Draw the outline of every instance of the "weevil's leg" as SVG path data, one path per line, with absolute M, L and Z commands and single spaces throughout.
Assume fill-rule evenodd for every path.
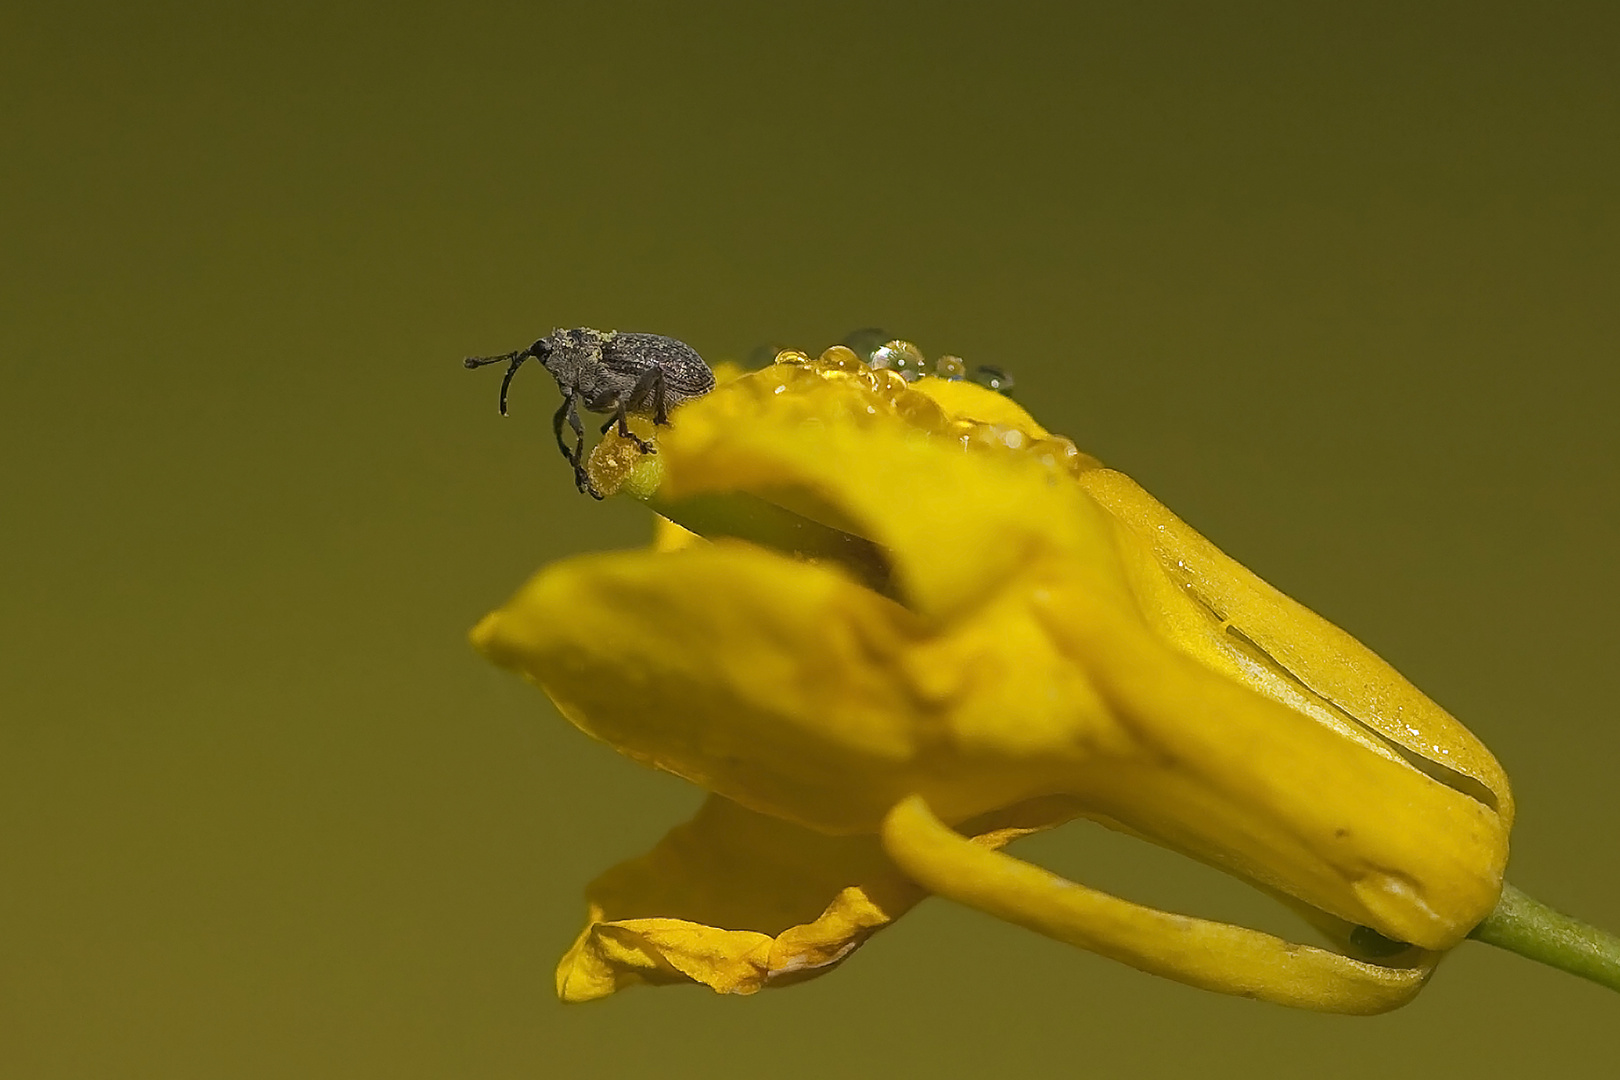
M 614 414 L 601 426 L 603 435 L 616 424 L 619 436 L 634 441 L 641 453 L 656 453 L 656 448 L 649 442 L 633 432 L 627 424 L 628 412 L 625 396 L 621 395 L 613 403 Z M 635 400 L 634 391 L 628 400 Z
M 583 451 L 584 441 L 582 436 L 577 451 L 571 461 L 574 471 L 577 489 L 582 493 L 588 494 L 594 499 L 601 501 L 604 497 L 595 487 L 583 462 L 584 455 Z
M 572 393 L 565 392 L 563 402 L 555 414 L 553 422 L 555 438 L 564 457 L 576 465 L 582 450 L 585 436 L 582 423 L 579 417 L 575 398 Z M 576 436 L 576 444 L 571 448 L 563 438 L 563 426 L 566 421 Z
M 648 369 L 639 377 L 629 396 L 629 401 L 641 411 L 651 398 L 652 407 L 651 413 L 654 424 L 667 426 L 669 422 L 666 409 L 666 382 L 663 370 L 655 366 Z
M 666 407 L 666 384 L 661 370 L 654 384 L 654 414 L 653 418 L 655 425 L 668 425 L 669 423 Z
M 600 500 L 603 496 L 595 490 L 583 463 L 585 442 L 584 428 L 578 414 L 575 396 L 565 390 L 563 403 L 555 413 L 553 423 L 555 437 L 564 457 L 573 468 L 577 487 L 581 493 L 587 493 Z M 563 435 L 563 426 L 566 421 L 577 438 L 573 448 L 567 444 Z

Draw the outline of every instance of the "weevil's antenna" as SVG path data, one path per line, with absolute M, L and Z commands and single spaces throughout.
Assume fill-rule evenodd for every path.
M 507 415 L 507 402 L 508 390 L 516 372 L 525 360 L 535 356 L 534 345 L 506 354 L 482 357 L 469 357 L 464 360 L 464 368 L 471 369 L 506 361 L 509 365 L 501 384 L 499 398 L 499 411 L 503 417 Z

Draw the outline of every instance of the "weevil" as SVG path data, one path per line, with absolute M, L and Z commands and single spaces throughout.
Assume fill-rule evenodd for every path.
M 574 470 L 577 489 L 600 500 L 584 465 L 585 435 L 578 408 L 610 416 L 600 429 L 603 435 L 616 424 L 619 436 L 632 440 L 643 453 L 656 453 L 656 447 L 631 431 L 626 420 L 632 414 L 650 417 L 655 425 L 668 425 L 668 409 L 709 392 L 716 385 L 713 372 L 694 349 L 680 341 L 663 335 L 560 328 L 522 349 L 507 354 L 465 358 L 464 365 L 469 369 L 502 362 L 509 364 L 500 388 L 499 411 L 507 416 L 507 393 L 514 376 L 525 361 L 534 357 L 555 377 L 564 398 L 552 421 L 558 446 Z M 565 439 L 563 429 L 566 423 L 577 440 L 571 448 Z

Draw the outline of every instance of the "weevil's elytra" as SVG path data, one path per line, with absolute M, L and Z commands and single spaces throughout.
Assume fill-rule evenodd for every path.
M 528 358 L 536 358 L 555 378 L 564 398 L 552 421 L 560 451 L 573 467 L 578 490 L 599 499 L 603 496 L 592 485 L 584 465 L 585 435 L 577 408 L 611 416 L 600 429 L 604 434 L 617 423 L 619 436 L 633 440 L 643 453 L 655 453 L 655 448 L 628 429 L 628 414 L 647 416 L 657 425 L 668 425 L 668 410 L 687 400 L 705 395 L 716 385 L 713 373 L 697 352 L 683 342 L 663 335 L 559 328 L 525 348 L 507 354 L 466 358 L 464 366 L 474 368 L 501 362 L 509 364 L 500 388 L 499 407 L 501 415 L 507 415 L 507 392 L 517 370 Z M 565 422 L 576 436 L 571 448 L 562 435 Z

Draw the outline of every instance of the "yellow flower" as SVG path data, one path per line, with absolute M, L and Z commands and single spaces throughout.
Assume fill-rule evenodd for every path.
M 654 549 L 582 556 L 546 568 L 473 631 L 478 649 L 541 686 L 571 722 L 634 759 L 684 777 L 712 793 L 701 812 L 645 856 L 615 868 L 589 886 L 587 926 L 558 969 L 559 994 L 570 1001 L 602 996 L 632 982 L 694 982 L 742 993 L 824 972 L 930 892 L 1153 972 L 1214 990 L 1335 1012 L 1381 1012 L 1411 998 L 1445 952 L 1491 911 L 1501 889 L 1513 805 L 1504 773 L 1475 737 L 1364 646 L 1232 562 L 1129 480 L 1050 435 L 1011 400 L 969 383 L 927 378 L 911 384 L 835 348 L 815 362 L 791 354 L 682 408 L 650 457 L 611 437 L 591 459 L 598 488 L 625 488 L 709 539 L 665 523 Z M 1081 816 L 1186 853 L 1251 882 L 1302 912 L 1336 947 L 1331 950 L 1141 906 L 1063 880 L 998 851 L 1008 840 Z

